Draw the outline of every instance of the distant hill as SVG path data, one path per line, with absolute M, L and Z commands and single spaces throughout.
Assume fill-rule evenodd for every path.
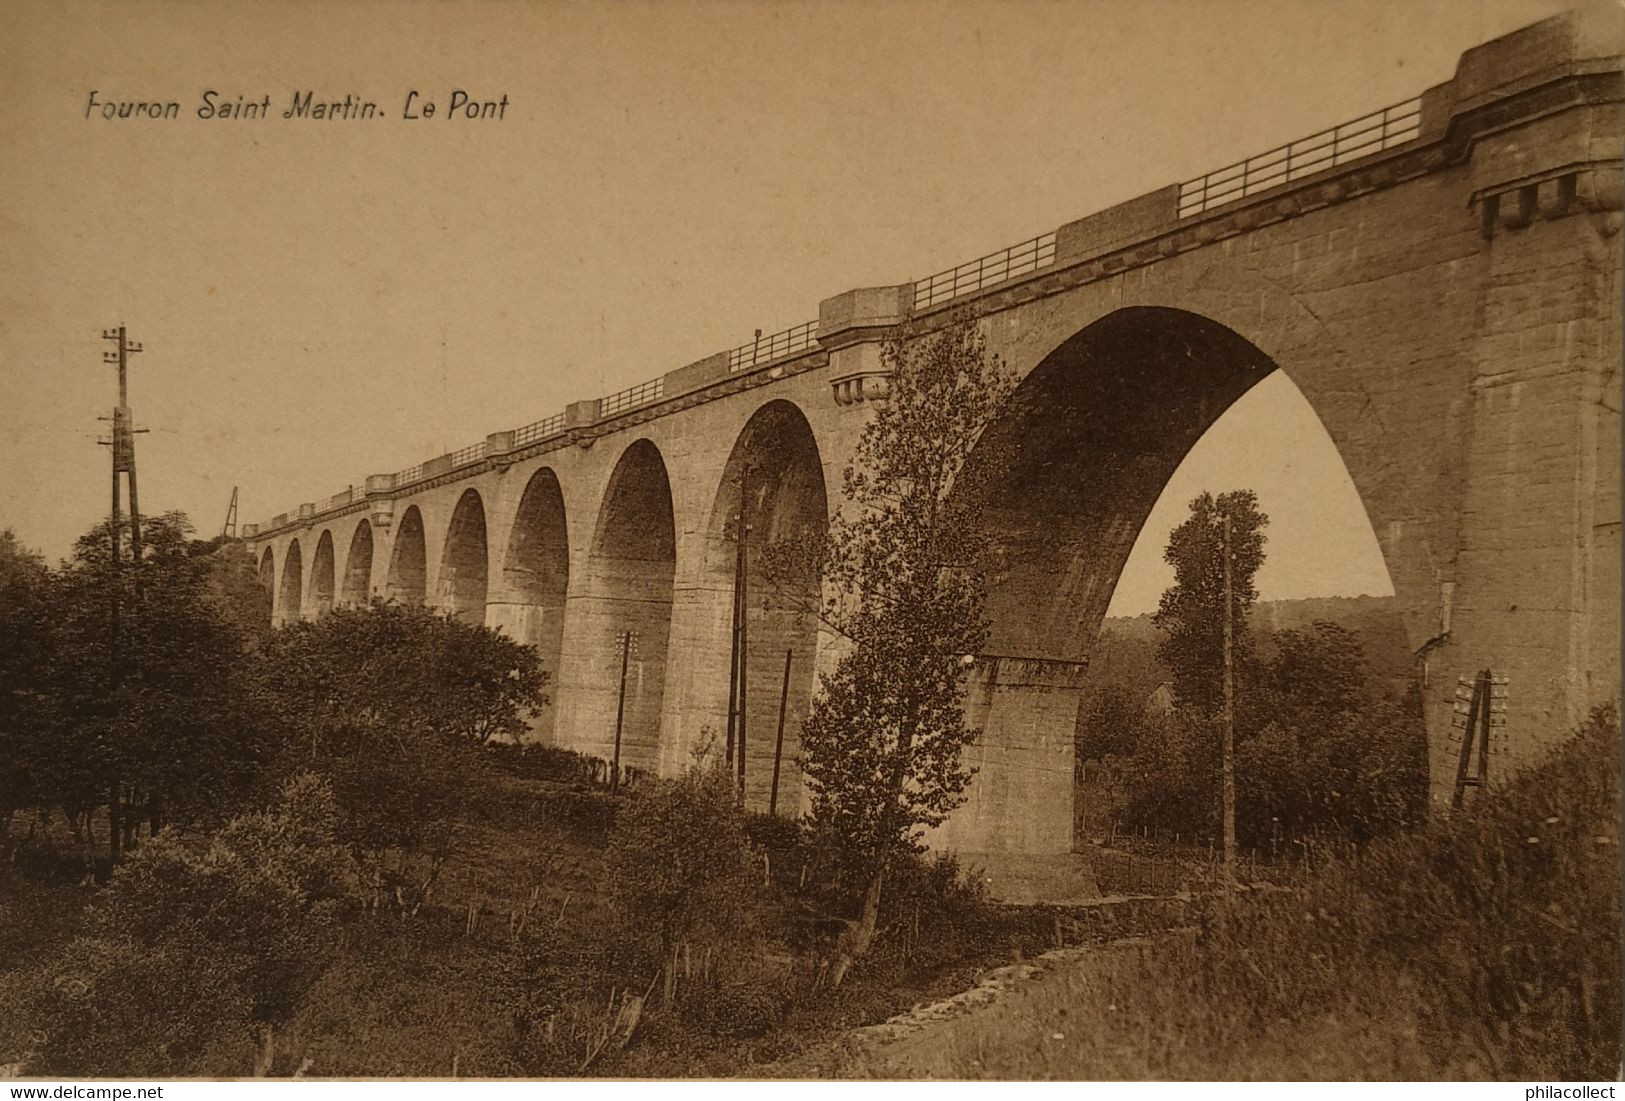
M 1257 639 L 1282 630 L 1307 628 L 1317 621 L 1330 621 L 1360 634 L 1372 677 L 1403 682 L 1411 673 L 1413 660 L 1397 605 L 1393 597 L 1360 596 L 1313 598 L 1259 602 L 1251 612 L 1250 628 Z M 1161 635 L 1148 613 L 1140 616 L 1107 618 L 1089 658 L 1089 686 L 1121 685 L 1147 697 L 1171 677 L 1156 657 L 1156 647 Z

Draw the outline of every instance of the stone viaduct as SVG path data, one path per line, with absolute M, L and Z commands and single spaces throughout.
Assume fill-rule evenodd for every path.
M 1423 680 L 1435 799 L 1450 789 L 1452 698 L 1458 675 L 1489 666 L 1511 678 L 1505 762 L 1528 759 L 1619 688 L 1622 22 L 1618 11 L 1590 10 L 1550 19 L 1464 53 L 1453 78 L 1407 102 L 1061 226 L 1035 239 L 914 283 L 849 291 L 820 303 L 817 319 L 395 474 L 373 475 L 330 498 L 244 529 L 281 622 L 373 596 L 425 603 L 499 627 L 537 646 L 555 679 L 538 737 L 607 757 L 620 679 L 616 632 L 635 630 L 622 760 L 663 773 L 681 768 L 703 731 L 725 726 L 734 535 L 741 469 L 750 464 L 748 554 L 795 527 L 825 524 L 868 410 L 887 393 L 878 345 L 904 323 L 927 329 L 967 310 L 1022 379 L 1017 406 L 977 448 L 1000 459 L 991 517 L 1001 557 L 991 587 L 992 644 L 975 664 L 969 706 L 983 727 L 972 794 L 935 840 L 1018 875 L 1024 856 L 1052 860 L 1073 844 L 1071 743 L 1083 665 L 1138 529 L 1183 455 L 1232 402 L 1273 370 L 1285 370 L 1313 406 L 1344 459 L 1381 547 Z M 756 586 L 749 600 L 751 746 L 771 745 L 786 649 L 792 652 L 786 758 L 833 643 L 780 592 Z M 771 751 L 750 756 L 749 801 L 764 805 Z M 793 765 L 787 782 L 791 806 L 802 795 Z

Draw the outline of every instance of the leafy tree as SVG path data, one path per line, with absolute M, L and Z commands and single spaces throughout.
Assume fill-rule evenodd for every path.
M 1079 761 L 1089 761 L 1130 754 L 1134 751 L 1148 722 L 1147 702 L 1131 689 L 1116 684 L 1108 684 L 1087 692 L 1080 703 L 1074 738 L 1075 759 Z
M 337 813 L 330 790 L 306 774 L 287 783 L 272 810 L 239 816 L 206 841 L 166 831 L 123 864 L 89 911 L 88 930 L 45 967 L 33 988 L 39 993 L 35 1013 L 44 1042 L 30 1060 L 42 1073 L 126 1077 L 264 1073 L 270 1068 L 275 1028 L 292 1018 L 306 992 L 338 951 L 338 923 L 353 897 L 356 870 L 336 834 Z
M 661 974 L 668 1004 L 676 998 L 680 951 L 687 947 L 692 958 L 712 957 L 716 949 L 739 939 L 747 920 L 750 885 L 746 875 L 747 844 L 743 811 L 738 807 L 732 778 L 725 766 L 701 760 L 676 780 L 663 781 L 625 806 L 617 816 L 608 847 L 608 876 L 621 930 L 616 940 L 631 953 L 633 969 Z
M 847 651 L 823 679 L 802 732 L 803 766 L 811 790 L 813 825 L 862 888 L 862 904 L 847 955 L 860 956 L 872 942 L 880 894 L 889 861 L 900 852 L 918 849 L 923 829 L 938 825 L 959 802 L 971 776 L 961 757 L 978 732 L 964 722 L 963 699 L 970 659 L 985 647 L 984 581 L 977 568 L 986 546 L 974 477 L 966 462 L 978 438 L 1013 393 L 1013 376 L 989 353 L 974 321 L 962 320 L 927 336 L 894 339 L 884 346 L 881 359 L 890 372 L 890 393 L 865 429 L 842 479 L 845 504 L 822 544 L 822 566 L 829 590 L 822 615 L 850 643 Z
M 261 652 L 262 690 L 266 711 L 283 717 L 285 770 L 314 769 L 330 778 L 344 811 L 348 836 L 366 849 L 424 848 L 444 854 L 453 820 L 467 796 L 477 767 L 476 747 L 490 738 L 522 736 L 528 712 L 544 704 L 546 675 L 539 667 L 534 650 L 480 624 L 466 623 L 423 608 L 376 601 L 367 607 L 335 609 L 317 620 L 294 622 L 277 631 Z
M 1246 665 L 1247 617 L 1258 596 L 1253 580 L 1263 561 L 1267 517 L 1259 510 L 1256 497 L 1251 490 L 1237 490 L 1215 497 L 1205 492 L 1191 502 L 1191 515 L 1173 531 L 1163 557 L 1175 570 L 1175 583 L 1163 595 L 1152 621 L 1166 634 L 1158 648 L 1158 656 L 1171 671 L 1176 702 L 1207 715 L 1217 715 L 1222 705 L 1222 637 L 1224 616 L 1223 529 L 1226 518 L 1230 523 L 1233 640 L 1237 666 Z
M 1427 787 L 1425 738 L 1415 686 L 1405 693 L 1386 689 L 1372 678 L 1359 634 L 1331 622 L 1317 622 L 1308 630 L 1286 630 L 1258 641 L 1237 715 L 1237 833 L 1243 844 L 1262 849 L 1277 840 L 1327 834 L 1362 841 L 1418 821 L 1425 811 Z M 1211 837 L 1218 827 L 1218 732 L 1216 716 L 1185 707 L 1166 717 L 1148 720 L 1130 756 L 1124 817 L 1130 825 Z
M 51 605 L 58 641 L 48 685 L 57 702 L 55 731 L 48 752 L 37 762 L 46 794 L 70 811 L 107 805 L 114 855 L 131 846 L 137 821 L 145 818 L 154 832 L 168 818 L 192 820 L 223 817 L 247 794 L 260 769 L 262 744 L 250 709 L 244 641 L 208 587 L 209 560 L 194 553 L 189 524 L 180 512 L 145 518 L 140 566 L 130 563 L 128 527 L 120 531 L 122 565 L 113 566 L 110 523 L 101 524 L 81 538 L 56 578 Z M 119 609 L 116 638 L 110 612 L 115 595 Z
M 10 529 L 0 532 L 0 825 L 16 809 L 39 802 L 41 797 L 42 767 L 54 718 L 55 701 L 47 686 L 57 640 L 52 611 L 52 577 L 41 556 L 21 546 Z

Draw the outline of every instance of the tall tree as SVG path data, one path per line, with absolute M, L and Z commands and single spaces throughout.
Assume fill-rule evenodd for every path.
M 56 646 L 55 620 L 51 613 L 52 575 L 40 555 L 22 546 L 10 530 L 0 531 L 0 825 L 16 809 L 38 803 L 41 791 L 43 756 L 47 750 L 54 717 L 54 698 L 49 691 L 50 671 Z
M 369 850 L 425 846 L 444 853 L 451 823 L 474 770 L 474 747 L 492 738 L 517 738 L 525 734 L 528 714 L 546 702 L 546 675 L 539 667 L 535 650 L 481 624 L 470 624 L 426 609 L 378 601 L 364 608 L 336 608 L 318 620 L 294 622 L 280 629 L 262 650 L 262 688 L 265 711 L 284 717 L 284 770 L 312 769 L 330 779 L 345 815 L 348 839 Z
M 52 603 L 60 641 L 52 676 L 60 729 L 52 740 L 54 798 L 70 808 L 108 805 L 114 854 L 129 846 L 138 819 L 155 829 L 168 817 L 218 818 L 231 810 L 256 778 L 260 745 L 248 699 L 244 642 L 208 590 L 209 558 L 195 553 L 185 515 L 173 513 L 143 518 L 144 553 L 138 569 L 128 559 L 128 531 L 121 532 L 123 565 L 113 564 L 110 525 L 104 522 L 82 537 L 60 572 Z M 111 601 L 116 594 L 119 611 L 116 637 L 111 627 Z
M 844 507 L 829 528 L 821 562 L 828 589 L 823 618 L 849 641 L 848 650 L 822 682 L 802 731 L 803 765 L 812 794 L 814 826 L 841 854 L 862 885 L 862 899 L 844 959 L 836 963 L 835 981 L 871 943 L 887 864 L 899 854 L 919 847 L 923 829 L 938 825 L 961 800 L 972 773 L 963 763 L 963 750 L 979 733 L 965 722 L 963 700 L 971 659 L 984 648 L 988 630 L 984 610 L 985 585 L 978 569 L 985 541 L 969 459 L 973 446 L 1013 392 L 1013 375 L 989 352 L 975 322 L 962 319 L 935 333 L 887 342 L 881 356 L 890 373 L 889 395 L 866 428 L 843 478 Z
M 1164 633 L 1157 654 L 1173 675 L 1173 688 L 1178 704 L 1208 716 L 1218 715 L 1222 705 L 1223 682 L 1224 576 L 1223 544 L 1225 519 L 1230 521 L 1232 615 L 1237 667 L 1247 666 L 1247 618 L 1257 599 L 1254 577 L 1264 561 L 1265 528 L 1268 522 L 1251 490 L 1235 490 L 1215 497 L 1205 492 L 1191 502 L 1189 517 L 1172 531 L 1163 557 L 1175 570 L 1175 584 L 1164 592 L 1153 620 Z

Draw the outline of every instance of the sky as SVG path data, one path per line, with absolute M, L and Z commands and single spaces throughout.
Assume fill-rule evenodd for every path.
M 1451 77 L 1460 51 L 1563 9 L 1552 0 L 876 0 L 458 3 L 12 0 L 0 13 L 0 525 L 56 560 L 107 510 L 107 452 L 95 443 L 116 393 L 100 333 L 122 322 L 145 347 L 130 369 L 144 510 L 184 509 L 205 536 L 219 532 L 234 485 L 247 523 L 525 423 L 816 315 L 819 300 L 851 288 L 916 279 L 1121 201 L 1408 97 Z M 1113 604 L 1114 615 L 1149 610 L 1167 582 L 1160 545 L 1197 492 L 1250 485 L 1271 517 L 1271 555 L 1257 581 L 1263 598 L 1390 591 L 1368 524 L 1330 440 L 1303 441 L 1313 411 L 1279 374 L 1249 393 L 1194 449 L 1146 526 Z M 280 118 L 295 90 L 375 101 L 385 117 L 351 121 Z M 177 101 L 178 120 L 86 118 L 91 91 L 99 100 Z M 224 101 L 272 99 L 267 119 L 197 119 L 205 89 Z M 446 118 L 451 91 L 507 103 L 500 119 Z M 437 118 L 403 118 L 410 92 L 439 106 Z

